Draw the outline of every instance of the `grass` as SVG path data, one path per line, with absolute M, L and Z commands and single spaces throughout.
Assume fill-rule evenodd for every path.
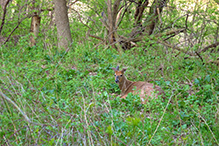
M 0 50 L 1 54 L 0 85 L 0 92 L 12 100 L 14 105 L 5 98 L 1 97 L 0 117 L 0 145 L 31 145 L 35 144 L 40 145 L 179 145 L 219 145 L 218 123 L 219 111 L 218 97 L 219 93 L 219 71 L 217 66 L 213 64 L 205 64 L 199 59 L 195 58 L 183 59 L 186 57 L 183 53 L 174 58 L 175 53 L 164 53 L 165 49 L 161 46 L 153 46 L 158 49 L 149 49 L 137 48 L 118 54 L 115 50 L 110 48 L 104 49 L 94 49 L 92 43 L 77 44 L 67 52 L 59 52 L 55 49 L 44 49 L 42 44 L 32 48 L 27 46 L 25 39 L 16 46 L 11 47 L 5 46 L 1 46 Z M 141 80 L 149 81 L 162 87 L 165 92 L 166 99 L 151 100 L 145 105 L 141 104 L 138 96 L 130 95 L 125 99 L 121 100 L 118 95 L 120 94 L 119 87 L 114 83 L 113 70 L 110 68 L 118 65 L 124 67 L 128 67 L 126 74 L 129 79 L 134 81 Z M 24 117 L 28 117 L 29 121 Z

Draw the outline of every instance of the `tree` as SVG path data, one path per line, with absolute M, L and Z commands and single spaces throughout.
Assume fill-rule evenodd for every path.
M 66 49 L 72 41 L 70 29 L 68 16 L 67 11 L 66 0 L 54 0 L 55 10 L 55 21 L 57 29 L 58 46 L 61 50 L 61 48 L 65 48 Z
M 107 0 L 107 11 L 106 11 L 102 13 L 103 19 L 100 19 L 100 20 L 106 28 L 108 33 L 108 41 L 110 45 L 112 45 L 113 48 L 117 48 L 119 51 L 120 46 L 124 49 L 129 49 L 138 42 L 143 40 L 144 35 L 152 35 L 157 24 L 159 16 L 162 12 L 168 1 L 166 0 L 154 0 L 148 13 L 145 9 L 148 7 L 149 1 L 147 0 L 130 0 L 126 1 L 116 0 L 113 3 L 111 0 Z M 126 16 L 130 17 L 129 22 L 129 28 L 130 32 L 128 32 L 124 35 L 125 32 L 119 33 L 119 30 L 122 25 L 121 24 L 125 21 L 127 21 L 125 17 Z M 103 20 L 105 15 L 107 17 L 107 21 Z M 93 37 L 95 35 L 88 35 Z M 97 38 L 99 37 L 95 37 L 93 38 Z
M 218 36 L 219 26 L 216 20 L 218 17 L 218 6 L 212 1 L 204 1 L 196 2 L 192 0 L 190 3 L 184 4 L 180 1 L 156 0 L 151 1 L 147 0 L 108 0 L 106 1 L 90 1 L 86 2 L 92 12 L 88 19 L 92 21 L 92 27 L 89 26 L 88 36 L 102 41 L 100 43 L 109 45 L 115 48 L 119 51 L 119 48 L 128 49 L 141 46 L 144 48 L 152 45 L 156 43 L 166 47 L 191 56 L 197 56 L 197 53 L 203 52 L 201 48 L 205 48 L 208 44 L 210 49 L 218 47 Z M 183 47 L 193 48 L 198 45 L 196 53 L 191 49 L 187 50 Z M 101 22 L 106 31 L 100 31 Z M 216 3 L 219 0 L 215 0 Z M 214 39 L 212 43 L 212 38 Z
M 40 23 L 40 19 L 42 19 L 37 15 L 36 11 L 32 17 L 31 26 L 30 32 L 34 34 L 30 36 L 30 46 L 32 46 L 36 45 L 36 42 L 35 37 L 37 37 L 39 32 Z

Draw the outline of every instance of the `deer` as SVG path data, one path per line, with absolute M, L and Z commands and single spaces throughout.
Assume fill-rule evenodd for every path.
M 134 82 L 127 79 L 124 74 L 127 69 L 128 68 L 124 68 L 121 70 L 119 70 L 119 66 L 115 67 L 117 68 L 111 68 L 114 70 L 115 74 L 115 82 L 118 84 L 121 91 L 121 98 L 125 99 L 127 97 L 128 93 L 132 93 L 134 95 L 139 94 L 140 98 L 142 102 L 142 104 L 145 104 L 148 100 L 148 98 L 153 98 L 157 99 L 159 95 L 163 94 L 163 90 L 158 86 L 151 83 L 140 81 Z

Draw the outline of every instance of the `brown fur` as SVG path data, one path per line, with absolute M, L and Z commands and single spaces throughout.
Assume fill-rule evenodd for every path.
M 126 68 L 123 68 L 120 72 L 119 70 L 119 66 L 115 67 L 117 68 L 112 68 L 115 72 L 115 81 L 119 86 L 120 89 L 122 93 L 121 94 L 121 98 L 123 98 L 125 99 L 128 93 L 139 94 L 140 97 L 143 104 L 144 104 L 148 101 L 148 97 L 153 98 L 155 97 L 156 98 L 163 93 L 162 89 L 158 86 L 154 85 L 150 83 L 139 81 L 136 82 L 130 81 L 125 77 L 124 73 L 126 70 Z M 135 89 L 137 90 L 134 90 Z

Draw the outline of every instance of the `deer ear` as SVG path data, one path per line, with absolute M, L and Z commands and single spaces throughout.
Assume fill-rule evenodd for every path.
M 127 69 L 128 68 L 123 68 L 122 71 L 123 74 Z
M 119 71 L 119 66 L 115 67 L 117 68 L 112 68 L 115 72 L 118 71 Z
M 111 68 L 116 72 L 117 71 L 116 68 Z

